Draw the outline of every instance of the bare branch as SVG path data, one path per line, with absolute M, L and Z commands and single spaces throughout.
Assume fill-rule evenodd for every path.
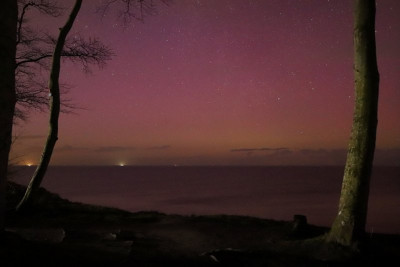
M 58 6 L 55 1 L 49 0 L 37 0 L 33 1 L 21 0 L 17 0 L 21 11 L 18 20 L 17 52 L 15 70 L 17 98 L 17 118 L 26 119 L 27 115 L 24 115 L 28 109 L 33 109 L 39 111 L 43 111 L 47 110 L 48 104 L 48 86 L 47 77 L 50 66 L 50 62 L 56 42 L 56 38 L 42 29 L 32 29 L 26 17 L 28 17 L 28 12 L 35 11 L 54 17 L 61 15 L 64 9 Z M 103 44 L 96 38 L 92 38 L 86 39 L 78 34 L 72 38 L 68 38 L 61 54 L 62 58 L 77 64 L 81 64 L 85 73 L 91 73 L 90 67 L 96 65 L 101 69 L 114 54 L 111 49 Z M 68 113 L 77 108 L 70 99 L 66 99 L 65 96 L 68 90 L 68 86 L 61 84 L 63 97 L 62 102 L 62 111 Z
M 65 8 L 60 6 L 59 5 L 56 1 L 48 0 L 18 0 L 18 2 L 19 8 L 23 7 L 30 8 L 32 7 L 41 13 L 48 16 L 57 17 L 63 15 Z
M 78 62 L 82 65 L 85 72 L 90 72 L 90 65 L 96 65 L 100 68 L 104 67 L 106 61 L 110 60 L 114 54 L 111 49 L 103 44 L 96 38 L 90 38 L 86 40 L 77 34 L 71 41 L 71 39 L 66 41 L 64 50 L 62 53 L 62 57 L 69 60 L 73 62 Z
M 98 65 L 99 67 L 103 67 L 106 61 L 110 60 L 114 54 L 111 49 L 103 44 L 96 38 L 90 38 L 86 41 L 81 35 L 76 35 L 75 37 L 66 41 L 65 47 L 62 53 L 62 57 L 70 60 L 73 62 L 80 62 L 85 70 L 89 70 L 89 65 Z M 31 50 L 22 51 L 16 58 L 16 68 L 32 63 L 40 63 L 44 60 L 52 57 L 51 48 L 43 47 L 31 47 Z M 42 39 L 43 43 L 48 43 L 56 41 L 49 36 L 49 39 L 46 41 Z
M 58 6 L 55 2 L 47 0 L 33 0 L 29 1 L 25 0 L 18 0 L 18 9 L 21 10 L 17 23 L 17 45 L 19 44 L 24 36 L 23 32 L 24 30 L 23 26 L 27 22 L 25 17 L 29 9 L 34 9 L 43 14 L 54 17 L 57 17 L 63 14 L 64 8 Z
M 32 55 L 32 57 L 30 57 L 26 55 L 26 59 L 20 61 L 16 63 L 16 68 L 24 64 L 29 63 L 33 63 L 38 62 L 44 59 L 49 58 L 52 56 L 48 54 L 39 55 L 41 54 L 37 55 Z
M 150 0 L 102 0 L 100 6 L 97 7 L 97 12 L 104 18 L 111 8 L 111 6 L 116 6 L 116 15 L 119 20 L 121 20 L 122 24 L 125 26 L 132 22 L 134 20 L 143 21 L 146 15 L 157 15 L 157 4 L 154 2 L 159 2 L 163 4 L 168 5 L 173 0 L 160 0 L 156 1 Z

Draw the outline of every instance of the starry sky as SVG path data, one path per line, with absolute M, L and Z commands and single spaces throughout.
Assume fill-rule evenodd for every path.
M 59 138 L 52 160 L 52 165 L 322 165 L 344 165 L 346 149 L 350 133 L 354 100 L 352 62 L 353 0 L 176 0 L 167 5 L 155 1 L 157 14 L 146 15 L 143 22 L 136 21 L 124 26 L 118 16 L 118 6 L 113 7 L 103 19 L 95 10 L 99 1 L 83 1 L 82 9 L 70 34 L 80 34 L 89 37 L 96 36 L 113 49 L 115 56 L 103 69 L 94 68 L 91 75 L 83 73 L 80 66 L 64 61 L 61 72 L 61 80 L 72 86 L 67 96 L 78 107 L 73 114 L 61 114 Z M 398 118 L 400 111 L 400 52 L 400 0 L 377 0 L 376 32 L 378 61 L 381 78 L 376 164 L 400 165 L 400 125 Z M 30 112 L 29 120 L 15 125 L 14 132 L 17 138 L 14 144 L 11 158 L 18 164 L 34 164 L 38 162 L 48 129 L 46 113 Z M 56 19 L 51 23 L 38 17 L 38 21 L 53 31 L 63 25 L 63 18 Z M 72 7 L 73 0 L 63 1 L 64 6 Z

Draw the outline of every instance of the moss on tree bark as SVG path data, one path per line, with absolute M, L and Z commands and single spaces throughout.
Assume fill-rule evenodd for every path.
M 339 243 L 346 246 L 355 246 L 364 238 L 368 206 L 369 189 L 375 146 L 377 123 L 377 115 L 379 84 L 379 76 L 376 55 L 375 28 L 375 0 L 355 0 L 354 23 L 354 67 L 355 89 L 355 105 L 352 130 L 349 144 L 340 200 L 338 213 L 336 218 L 328 235 L 328 240 Z

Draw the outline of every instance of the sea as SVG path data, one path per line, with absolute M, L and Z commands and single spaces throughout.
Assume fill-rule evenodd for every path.
M 278 220 L 292 220 L 295 214 L 306 215 L 309 223 L 322 226 L 330 226 L 336 216 L 344 168 L 337 166 L 264 166 L 260 167 L 230 166 L 122 166 L 55 166 L 49 168 L 42 185 L 48 190 L 72 201 L 114 207 L 134 212 L 141 211 L 157 211 L 169 214 L 194 215 L 207 215 L 222 214 L 252 216 Z M 370 233 L 400 233 L 400 167 L 374 167 L 371 181 L 367 228 Z M 27 184 L 35 168 L 19 166 L 14 169 L 11 180 L 23 184 Z

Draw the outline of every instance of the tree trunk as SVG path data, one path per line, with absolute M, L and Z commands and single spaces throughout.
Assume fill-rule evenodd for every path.
M 338 213 L 336 218 L 328 235 L 328 241 L 336 242 L 346 246 L 357 246 L 358 242 L 364 237 L 368 206 L 369 187 L 375 147 L 377 120 L 377 116 L 379 85 L 379 76 L 376 55 L 375 28 L 375 0 L 355 0 L 354 25 L 354 66 L 355 88 L 355 104 L 352 131 L 347 156 Z
M 61 56 L 66 37 L 71 29 L 81 6 L 82 0 L 76 0 L 75 4 L 66 23 L 62 29 L 61 27 L 53 55 L 49 82 L 50 98 L 50 108 L 49 131 L 48 136 L 42 155 L 41 160 L 34 173 L 23 198 L 15 209 L 20 210 L 24 208 L 28 205 L 37 189 L 39 188 L 46 172 L 58 137 L 58 122 L 60 110 L 60 99 L 59 80 Z
M 2 233 L 4 229 L 5 217 L 5 201 L 8 163 L 9 153 L 11 144 L 13 119 L 16 99 L 15 88 L 15 72 L 16 41 L 17 21 L 17 17 L 18 9 L 16 0 L 2 0 L 0 3 L 0 82 L 0 232 Z

